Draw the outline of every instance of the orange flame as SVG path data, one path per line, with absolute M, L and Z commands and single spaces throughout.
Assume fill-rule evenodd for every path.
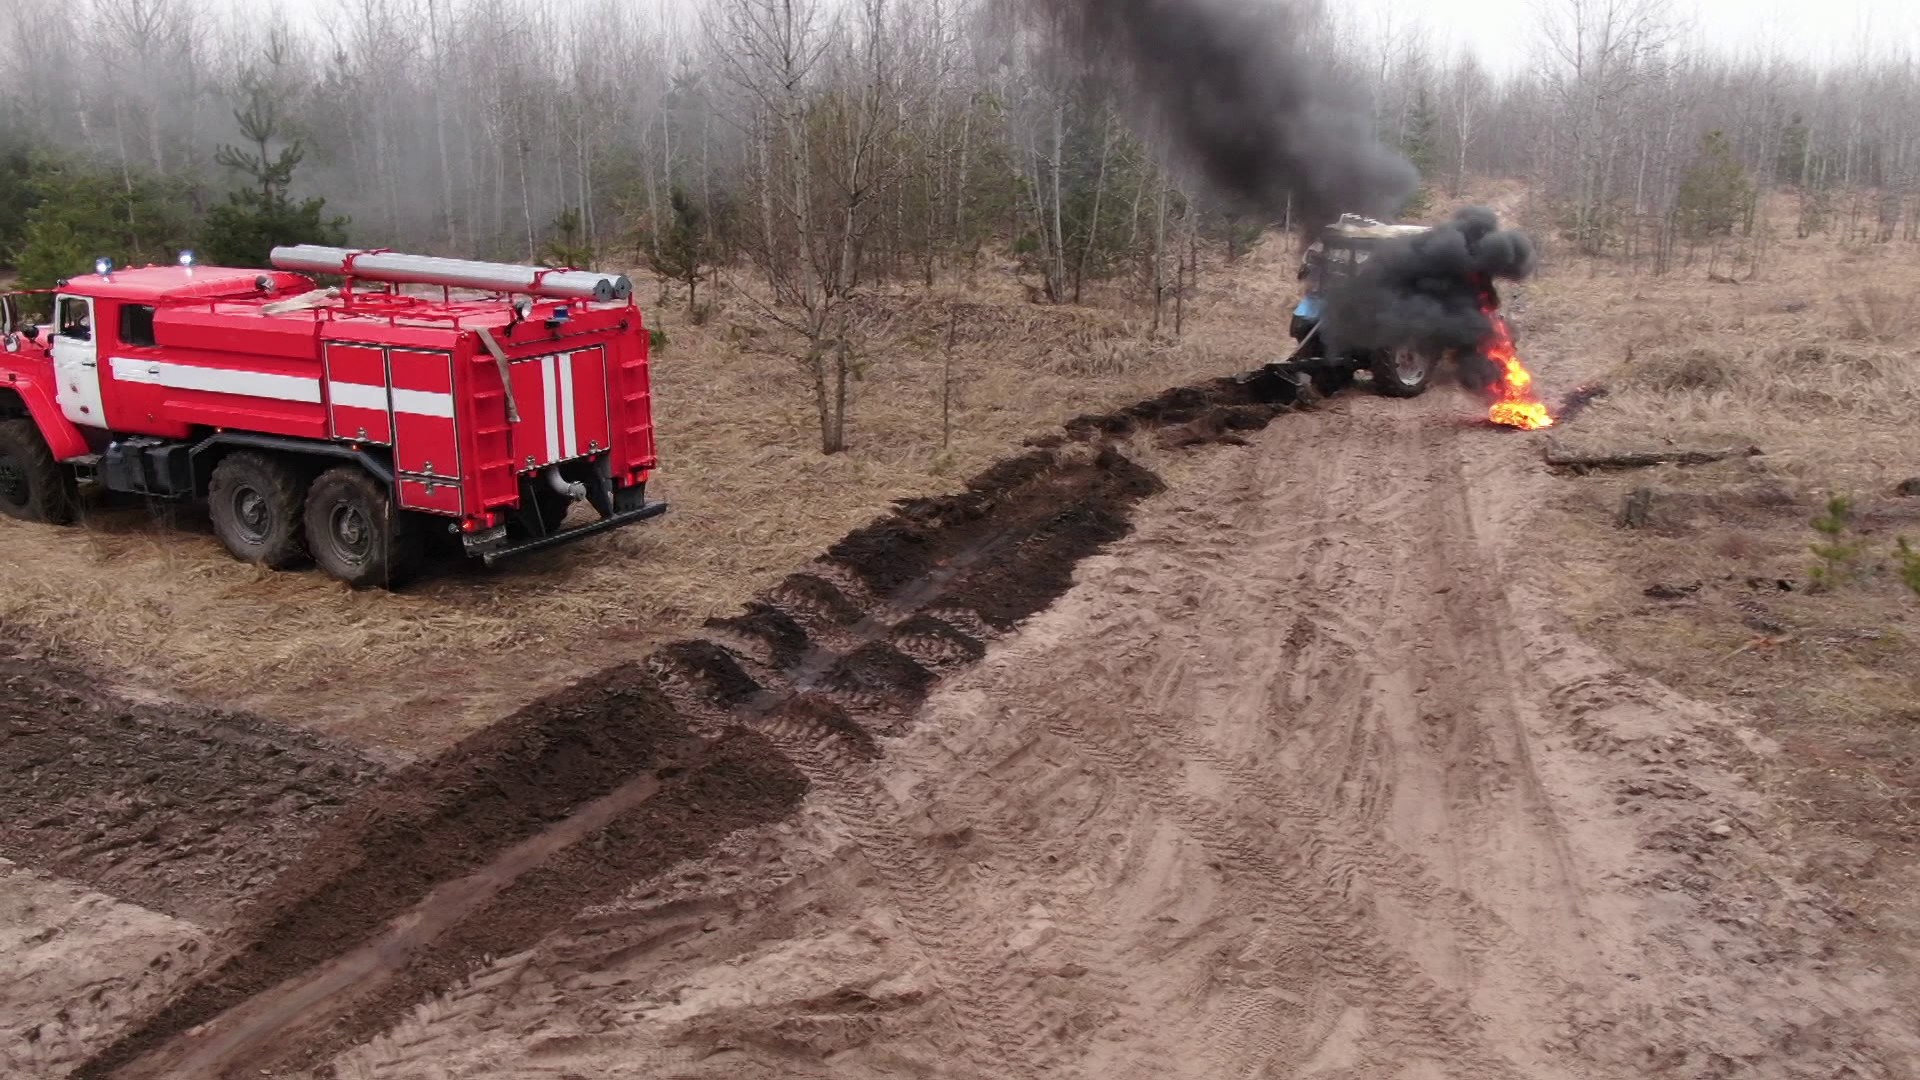
M 1490 409 L 1489 418 L 1493 423 L 1528 430 L 1538 430 L 1553 426 L 1554 420 L 1546 405 L 1539 400 L 1532 387 L 1533 377 L 1521 361 L 1509 327 L 1490 297 L 1481 303 L 1492 324 L 1493 331 L 1484 348 L 1486 357 L 1500 368 L 1500 377 L 1492 388 L 1497 399 Z

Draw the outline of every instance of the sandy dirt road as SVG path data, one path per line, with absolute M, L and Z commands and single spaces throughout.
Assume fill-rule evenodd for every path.
M 1527 544 L 1527 520 L 1543 483 L 1532 440 L 1462 422 L 1471 403 L 1438 393 L 1412 404 L 1354 395 L 1227 445 L 1155 463 L 1170 490 L 1140 505 L 1132 534 L 1079 565 L 1072 590 L 1009 635 L 946 613 L 989 645 L 978 664 L 968 655 L 912 714 L 877 734 L 878 757 L 804 722 L 759 725 L 812 785 L 799 809 L 594 905 L 530 947 L 499 958 L 331 1062 L 339 1077 L 1341 1077 L 1345 1079 L 1920 1076 L 1914 1006 L 1891 989 L 1906 960 L 1860 950 L 1841 911 L 1746 826 L 1761 809 L 1729 764 L 1766 749 L 1728 719 L 1619 671 L 1553 626 L 1553 556 Z
M 144 1010 L 153 1007 L 193 974 L 206 954 L 207 934 L 193 925 L 104 895 L 0 859 L 0 1015 L 8 1018 L 0 1044 L 0 1077 L 62 1077 L 84 1060 L 88 1049 L 109 1040 Z
M 1529 528 L 1548 487 L 1535 439 L 1474 424 L 1474 402 L 1442 391 L 1409 403 L 1355 393 L 1299 413 L 1215 383 L 1067 425 L 1067 436 L 1002 462 L 957 495 L 915 502 L 851 535 L 730 620 L 525 708 L 439 757 L 386 768 L 251 718 L 168 712 L 9 673 L 7 849 L 25 863 L 0 881 L 8 1068 L 32 1076 L 426 1078 L 1336 1077 L 1349 1080 L 1912 1077 L 1920 1073 L 1911 958 L 1892 953 L 1767 837 L 1766 813 L 1741 767 L 1776 751 L 1736 721 L 1619 670 L 1558 627 L 1555 559 Z M 174 772 L 231 794 L 230 802 L 126 800 Z

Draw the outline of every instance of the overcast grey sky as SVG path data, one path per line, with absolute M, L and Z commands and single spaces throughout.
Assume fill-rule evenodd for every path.
M 1859 55 L 1863 45 L 1873 54 L 1920 55 L 1920 0 L 1671 0 L 1675 15 L 1686 22 L 1694 39 L 1729 51 L 1773 53 L 1820 62 L 1843 61 Z M 1464 46 L 1475 50 L 1489 66 L 1506 71 L 1529 64 L 1537 40 L 1538 6 L 1561 0 L 1327 0 L 1332 8 L 1368 24 L 1387 16 L 1400 26 L 1419 22 L 1435 47 L 1449 52 Z M 338 18 L 343 8 L 336 0 L 292 0 L 291 11 L 310 26 L 320 25 L 321 18 Z M 700 9 L 701 0 L 626 0 L 641 11 L 686 13 Z M 237 10 L 256 10 L 250 4 Z
M 1900 0 L 1673 0 L 1673 14 L 1687 25 L 1691 39 L 1728 51 L 1781 55 L 1820 62 L 1843 61 L 1859 54 L 1862 42 L 1875 53 L 1920 54 L 1920 1 Z M 1421 20 L 1437 38 L 1474 49 L 1490 66 L 1504 70 L 1528 64 L 1537 42 L 1539 0 L 1359 0 L 1334 6 L 1376 20 L 1387 14 L 1396 21 Z

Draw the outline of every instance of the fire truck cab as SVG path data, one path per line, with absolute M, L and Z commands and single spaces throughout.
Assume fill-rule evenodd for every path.
M 302 246 L 275 250 L 273 271 L 183 265 L 117 270 L 105 263 L 48 294 L 49 325 L 26 324 L 18 297 L 0 298 L 0 514 L 60 524 L 76 516 L 80 484 L 162 500 L 206 499 L 216 535 L 236 558 L 280 569 L 312 562 L 351 586 L 392 586 L 416 568 L 429 532 L 458 537 L 466 553 L 490 562 L 647 520 L 667 509 L 644 495 L 656 463 L 647 332 L 627 279 L 584 272 Z M 575 503 L 590 504 L 598 520 L 567 526 Z M 312 274 L 336 275 L 345 283 L 323 289 Z M 432 297 L 404 287 L 438 286 Z

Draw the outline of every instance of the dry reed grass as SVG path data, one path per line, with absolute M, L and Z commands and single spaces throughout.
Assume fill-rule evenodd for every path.
M 314 573 L 270 574 L 231 561 L 191 513 L 172 524 L 135 509 L 100 513 L 83 528 L 57 530 L 0 521 L 0 627 L 70 652 L 144 692 L 251 708 L 351 739 L 413 752 L 431 751 L 531 696 L 647 650 L 736 605 L 901 497 L 943 490 L 1063 420 L 1260 362 L 1284 343 L 1292 289 L 1291 252 L 1279 241 L 1230 268 L 1207 266 L 1180 341 L 1145 341 L 1146 313 L 1103 290 L 1082 307 L 1033 306 L 1006 268 L 988 268 L 972 288 L 889 290 L 862 302 L 868 332 L 866 375 L 853 386 L 850 453 L 821 457 L 808 384 L 751 306 L 719 296 L 698 326 L 680 304 L 650 308 L 649 318 L 669 339 L 654 366 L 663 468 L 654 489 L 674 510 L 654 523 L 486 572 L 454 564 L 400 593 L 350 592 Z M 954 319 L 951 437 L 943 435 L 941 405 L 948 330 Z
M 1613 392 L 1580 417 L 1568 435 L 1627 448 L 1753 441 L 1765 456 L 1699 468 L 1667 468 L 1567 479 L 1543 523 L 1540 541 L 1552 550 L 1561 602 L 1585 634 L 1630 665 L 1689 694 L 1736 708 L 1785 751 L 1754 762 L 1756 779 L 1780 813 L 1769 827 L 1814 867 L 1841 871 L 1826 880 L 1887 929 L 1913 923 L 1906 899 L 1920 882 L 1920 869 L 1908 855 L 1920 812 L 1920 603 L 1892 574 L 1890 552 L 1902 532 L 1920 540 L 1920 500 L 1895 497 L 1893 487 L 1920 470 L 1920 250 L 1907 243 L 1847 247 L 1817 237 L 1779 240 L 1756 278 L 1736 286 L 1709 282 L 1702 267 L 1660 279 L 1636 278 L 1594 264 L 1562 263 L 1527 291 L 1523 342 L 1551 388 L 1604 380 Z M 1833 492 L 1855 497 L 1863 553 L 1857 577 L 1836 589 L 1811 590 L 1813 520 Z M 1620 530 L 1613 521 L 1627 490 L 1652 486 L 1673 516 L 1652 530 Z M 1845 852 L 1887 852 L 1873 864 L 1821 865 Z M 1791 206 L 1774 206 L 1775 236 L 1790 236 Z M 1661 599 L 1644 591 L 1657 584 L 1689 588 L 1681 599 Z
M 1624 442 L 1702 440 L 1738 435 L 1761 444 L 1773 468 L 1807 482 L 1872 491 L 1920 471 L 1914 424 L 1920 423 L 1920 338 L 1913 332 L 1920 307 L 1920 253 L 1905 243 L 1845 248 L 1826 238 L 1791 239 L 1776 240 L 1757 277 L 1734 287 L 1709 281 L 1702 266 L 1657 279 L 1631 276 L 1603 264 L 1573 262 L 1552 266 L 1540 282 L 1525 288 L 1521 303 L 1522 342 L 1549 387 L 1604 380 L 1613 392 L 1579 421 L 1582 431 Z M 1791 206 L 1774 206 L 1775 218 L 1788 222 Z

